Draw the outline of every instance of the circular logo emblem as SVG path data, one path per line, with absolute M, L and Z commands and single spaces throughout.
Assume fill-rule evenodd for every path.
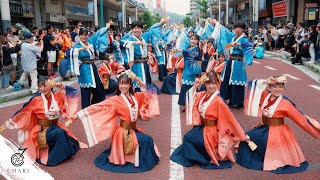
M 12 155 L 11 158 L 11 162 L 14 166 L 19 167 L 23 165 L 24 163 L 23 158 L 24 160 L 24 157 L 22 153 L 16 153 Z

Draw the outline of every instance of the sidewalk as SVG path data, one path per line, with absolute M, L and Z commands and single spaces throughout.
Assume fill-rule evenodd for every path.
M 22 98 L 27 96 L 31 96 L 32 94 L 29 86 L 26 87 L 19 91 L 14 91 L 13 88 L 5 89 L 0 89 L 0 104 L 6 102 L 13 100 Z M 62 77 L 58 77 L 53 80 L 60 83 L 63 79 Z
M 0 89 L 0 104 L 10 101 L 22 98 L 27 96 L 31 96 L 32 94 L 29 86 L 19 91 L 13 91 L 13 89 Z M 62 80 L 64 84 L 68 83 L 67 84 L 72 82 L 76 80 L 76 78 L 73 78 L 67 81 L 63 81 L 63 78 L 59 76 L 58 77 L 54 79 L 57 82 L 62 82 Z M 102 61 L 101 60 L 97 60 L 95 63 L 95 64 L 98 68 L 102 63 Z
M 314 64 L 309 64 L 305 62 L 307 62 L 310 60 L 303 60 L 303 65 L 307 67 L 312 71 L 318 74 L 320 74 L 320 61 L 316 61 L 316 63 Z M 273 57 L 271 58 L 273 58 L 284 61 L 292 61 L 290 60 L 286 60 L 282 59 L 280 53 L 272 51 L 265 51 L 265 54 L 271 56 Z M 298 66 L 301 64 L 297 63 L 297 64 L 293 66 Z

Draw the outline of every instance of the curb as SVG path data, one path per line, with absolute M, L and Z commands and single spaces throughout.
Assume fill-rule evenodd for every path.
M 31 96 L 32 94 L 29 87 L 28 88 L 20 90 L 21 91 L 11 91 L 3 92 L 0 96 L 0 104 L 10 101 L 22 98 L 27 96 Z M 61 76 L 57 76 L 59 77 L 54 78 L 54 81 L 59 82 L 65 81 L 64 80 Z M 98 68 L 102 63 L 102 60 L 96 60 L 95 64 Z
M 315 64 L 309 64 L 304 61 L 303 60 L 303 65 L 305 66 L 315 73 L 319 74 L 320 76 L 320 63 L 319 65 Z M 269 51 L 265 51 L 265 54 L 275 57 L 280 60 L 284 61 L 288 61 L 290 60 L 286 60 L 282 59 L 280 54 L 275 52 Z
M 4 94 L 0 95 L 0 104 L 10 101 L 22 98 L 27 96 L 31 96 L 32 94 L 29 87 L 27 89 L 23 89 L 19 91 L 13 91 L 13 90 L 9 92 L 4 92 Z M 54 79 L 56 82 L 60 82 L 64 80 L 63 79 L 62 77 L 58 77 Z

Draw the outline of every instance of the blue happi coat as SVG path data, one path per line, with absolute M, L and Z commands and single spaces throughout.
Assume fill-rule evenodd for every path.
M 100 52 L 105 52 L 107 48 L 109 43 L 108 41 L 108 37 L 107 28 L 102 28 L 92 36 L 88 39 L 88 45 L 86 45 L 82 42 L 81 41 L 77 44 L 75 45 L 66 52 L 66 57 L 70 62 L 70 69 L 72 73 L 78 76 L 78 83 L 81 88 L 96 88 L 96 83 L 94 74 L 93 69 L 93 64 L 82 64 L 82 61 L 94 60 L 95 58 L 95 50 L 99 51 Z M 86 49 L 83 48 L 86 47 Z
M 245 62 L 248 66 L 252 65 L 253 55 L 253 44 L 249 40 L 244 34 L 237 38 L 236 39 L 235 34 L 217 22 L 215 25 L 214 30 L 211 37 L 215 38 L 214 39 L 217 44 L 218 49 L 218 53 L 226 51 L 224 49 L 227 43 L 228 44 L 234 42 L 240 43 L 240 45 L 235 47 L 231 48 L 230 53 L 231 56 L 243 56 L 245 61 L 233 60 L 231 64 L 232 65 L 230 77 L 229 81 L 229 85 L 242 85 L 242 86 L 246 85 L 247 81 L 247 75 L 246 71 Z M 221 75 L 222 82 L 224 79 L 225 71 L 227 67 L 227 65 L 226 65 Z
M 166 45 L 165 43 L 161 38 L 160 41 L 156 44 L 152 46 L 152 53 L 155 54 L 156 57 L 158 61 L 159 66 L 161 64 L 165 65 L 166 63 L 166 49 L 165 51 Z
M 127 48 L 125 48 L 123 43 L 121 42 L 119 42 L 115 40 L 115 41 L 112 42 L 112 48 L 113 46 L 115 60 L 123 65 L 124 64 L 128 64 L 129 60 L 129 52 Z
M 125 47 L 129 49 L 129 53 L 130 53 L 129 57 L 129 62 L 133 62 L 136 59 L 146 59 L 148 55 L 148 45 L 150 42 L 153 46 L 153 44 L 158 43 L 161 37 L 161 28 L 160 23 L 155 23 L 150 29 L 150 30 L 146 32 L 141 35 L 140 39 L 136 37 L 132 34 L 128 37 L 124 38 L 120 38 Z M 134 63 L 131 68 L 132 72 L 136 74 L 145 84 L 146 82 L 146 71 L 143 63 Z M 143 42 L 146 46 L 142 46 L 137 44 L 133 44 L 134 42 L 138 42 L 139 41 Z M 135 88 L 139 88 L 139 83 L 138 85 L 135 81 L 133 84 Z M 150 73 L 151 71 L 149 68 L 148 72 Z
M 191 85 L 193 85 L 194 84 L 196 75 L 200 73 L 201 71 L 201 67 L 197 64 L 197 60 L 201 59 L 201 54 L 200 50 L 198 46 L 190 47 L 190 40 L 185 33 L 186 32 L 182 32 L 180 36 L 177 41 L 178 47 L 182 50 L 182 54 L 184 58 L 184 68 L 182 80 L 182 84 Z

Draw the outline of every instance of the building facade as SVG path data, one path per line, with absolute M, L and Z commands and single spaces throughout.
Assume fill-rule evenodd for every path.
M 6 32 L 7 28 L 17 23 L 21 23 L 29 29 L 35 27 L 42 28 L 46 26 L 46 24 L 50 24 L 59 29 L 67 27 L 70 25 L 77 25 L 80 21 L 84 27 L 95 27 L 94 18 L 94 6 L 92 0 L 0 0 L 0 19 L 1 17 L 0 29 L 2 32 Z M 116 29 L 120 27 L 122 20 L 122 0 L 103 0 L 103 21 L 101 21 L 100 4 L 98 4 L 98 14 L 99 22 L 98 26 L 105 26 L 105 23 L 111 19 L 115 22 L 114 26 L 112 28 Z M 137 19 L 144 9 L 136 0 L 126 0 L 125 12 L 126 26 L 128 27 L 133 20 Z M 143 0 L 143 2 L 147 8 L 153 9 L 153 4 L 152 0 Z M 104 21 L 104 24 L 100 23 Z
M 193 14 L 198 12 L 199 10 L 197 7 L 197 0 L 190 0 L 190 13 L 192 13 Z

